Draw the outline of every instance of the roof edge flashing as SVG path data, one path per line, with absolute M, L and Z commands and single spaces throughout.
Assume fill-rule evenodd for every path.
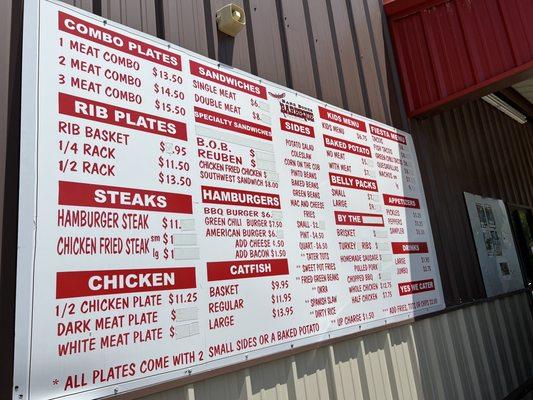
M 384 10 L 387 16 L 392 19 L 396 19 L 404 17 L 408 15 L 416 12 L 439 4 L 444 3 L 451 0 L 383 0 L 383 4 Z

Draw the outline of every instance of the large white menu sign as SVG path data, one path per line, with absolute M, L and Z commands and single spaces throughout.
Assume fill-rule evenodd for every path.
M 19 248 L 15 380 L 14 398 L 44 399 L 55 398 L 92 399 L 179 378 L 433 312 L 444 307 L 436 255 L 411 135 L 215 62 L 149 36 L 53 1 L 35 2 L 34 22 L 25 36 L 24 69 L 36 75 L 24 77 Z

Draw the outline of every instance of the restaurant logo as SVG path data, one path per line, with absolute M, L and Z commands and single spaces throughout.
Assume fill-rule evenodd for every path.
M 285 99 L 286 93 L 282 93 L 278 94 L 270 92 L 268 94 L 278 100 L 280 105 L 280 110 L 284 117 L 290 116 L 301 119 L 305 121 L 314 121 L 314 115 L 312 109 L 293 102 L 291 102 Z

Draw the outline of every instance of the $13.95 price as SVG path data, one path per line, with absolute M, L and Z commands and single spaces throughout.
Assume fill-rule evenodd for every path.
M 287 307 L 273 308 L 272 311 L 272 317 L 275 318 L 279 318 L 291 316 L 294 314 L 294 310 L 293 306 L 285 306 Z

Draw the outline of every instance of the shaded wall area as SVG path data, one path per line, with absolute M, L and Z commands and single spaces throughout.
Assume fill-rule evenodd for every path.
M 501 199 L 505 202 L 533 207 L 533 127 L 531 122 L 521 125 L 482 100 L 478 100 L 422 120 L 411 120 L 411 132 L 413 136 L 427 200 L 447 305 L 468 302 L 486 296 L 463 195 L 465 191 L 484 196 Z

